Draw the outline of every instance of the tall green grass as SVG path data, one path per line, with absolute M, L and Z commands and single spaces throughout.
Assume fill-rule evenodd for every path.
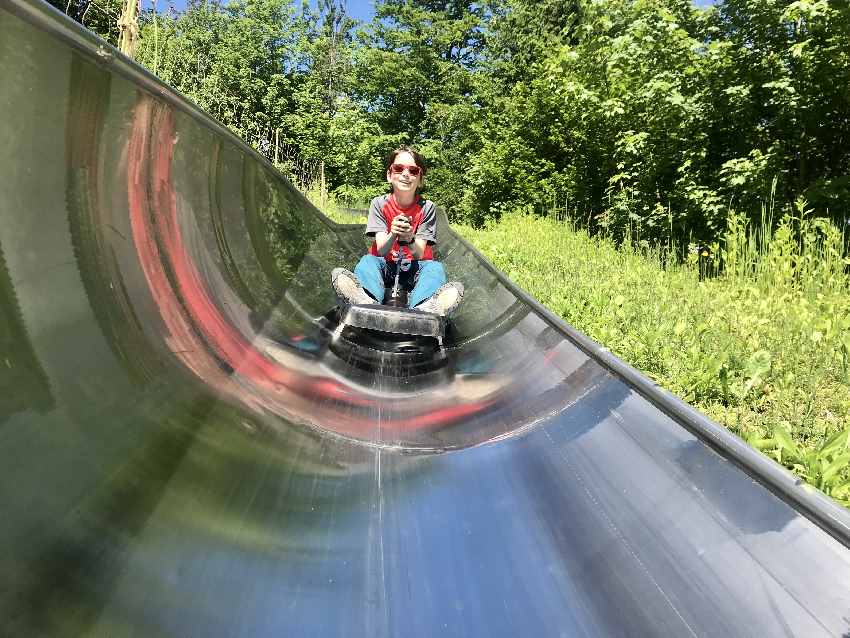
M 630 241 L 618 247 L 609 239 L 590 236 L 567 221 L 513 213 L 484 228 L 460 227 L 456 228 L 517 283 L 567 321 L 611 351 L 840 502 L 850 506 L 850 282 L 845 272 L 850 261 L 842 257 L 844 237 L 828 220 L 811 217 L 802 201 L 774 227 L 767 218 L 758 228 L 748 227 L 741 216 L 730 214 L 726 233 L 715 249 L 714 276 L 701 281 L 697 252 L 676 259 L 668 249 L 635 248 Z
M 326 194 L 324 198 L 318 188 L 315 188 L 306 190 L 302 193 L 308 200 L 328 217 L 335 222 L 343 224 L 366 224 L 367 218 L 365 211 L 367 211 L 370 203 L 368 201 L 344 205 L 336 198 L 331 195 Z M 364 214 L 355 214 L 351 212 L 355 209 L 364 210 Z

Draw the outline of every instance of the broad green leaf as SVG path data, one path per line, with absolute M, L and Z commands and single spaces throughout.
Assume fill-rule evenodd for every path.
M 850 427 L 833 435 L 821 445 L 819 452 L 825 456 L 831 456 L 845 449 L 850 449 Z
M 794 459 L 802 460 L 803 456 L 798 447 L 794 442 L 787 430 L 783 427 L 778 425 L 773 428 L 773 436 L 779 447 Z
M 850 465 L 850 453 L 848 453 L 837 457 L 823 469 L 822 476 L 823 485 L 828 485 L 831 481 L 841 473 L 841 471 Z

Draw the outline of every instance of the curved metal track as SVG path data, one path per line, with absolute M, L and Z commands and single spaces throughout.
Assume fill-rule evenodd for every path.
M 418 368 L 369 353 L 370 372 L 356 348 L 330 347 L 320 318 L 335 304 L 328 282 L 331 267 L 354 261 L 364 248 L 360 229 L 327 222 L 258 155 L 176 93 L 45 6 L 22 0 L 0 0 L 0 548 L 0 634 L 12 636 L 841 636 L 850 633 L 850 557 L 847 513 L 555 318 L 450 232 L 439 238 L 443 260 L 468 289 L 445 365 Z

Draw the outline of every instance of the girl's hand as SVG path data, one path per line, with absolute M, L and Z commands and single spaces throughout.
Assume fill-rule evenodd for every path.
M 391 226 L 391 232 L 399 236 L 403 235 L 410 231 L 410 224 L 407 218 L 403 215 L 397 215 L 393 220 Z
M 408 243 L 413 240 L 414 233 L 407 218 L 402 215 L 398 215 L 393 220 L 391 227 L 391 232 L 397 236 L 400 242 Z

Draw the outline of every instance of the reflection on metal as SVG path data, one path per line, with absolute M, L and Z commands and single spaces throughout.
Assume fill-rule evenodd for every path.
M 13 283 L 10 279 L 3 255 L 2 245 L 0 245 L 0 423 L 22 410 L 35 410 L 42 414 L 54 408 L 54 403 L 50 393 L 49 384 L 33 350 L 18 306 Z
M 463 279 L 468 293 L 436 359 L 413 352 L 388 353 L 379 343 L 334 333 L 330 269 L 354 262 L 363 250 L 362 231 L 334 224 L 319 214 L 259 156 L 152 76 L 118 56 L 102 59 L 97 42 L 46 6 L 24 0 L 0 0 L 0 310 L 0 437 L 0 615 L 3 635 L 22 636 L 446 636 L 846 635 L 850 630 L 850 555 L 846 512 L 795 483 L 792 477 L 550 315 L 457 237 L 443 232 L 439 245 L 448 269 Z

